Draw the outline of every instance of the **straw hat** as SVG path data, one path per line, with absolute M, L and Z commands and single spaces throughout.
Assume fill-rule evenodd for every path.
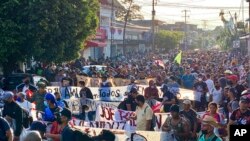
M 216 119 L 211 116 L 207 115 L 202 119 L 202 124 L 208 124 L 214 127 L 218 128 L 219 126 L 218 122 L 215 120 Z

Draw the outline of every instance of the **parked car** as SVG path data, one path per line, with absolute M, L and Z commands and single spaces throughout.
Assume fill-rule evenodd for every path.
M 23 79 L 27 76 L 31 77 L 30 78 L 30 83 L 35 86 L 36 86 L 36 85 L 40 80 L 44 80 L 42 81 L 45 82 L 48 86 L 49 84 L 49 83 L 45 77 L 40 76 L 32 74 L 24 73 L 15 73 L 10 75 L 5 78 L 4 85 L 3 89 L 6 91 L 6 90 L 10 91 L 14 91 L 19 84 L 23 83 Z

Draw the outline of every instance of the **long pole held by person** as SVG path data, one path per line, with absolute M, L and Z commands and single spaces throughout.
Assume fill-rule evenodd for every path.
M 153 0 L 152 3 L 152 49 L 155 50 L 155 0 Z

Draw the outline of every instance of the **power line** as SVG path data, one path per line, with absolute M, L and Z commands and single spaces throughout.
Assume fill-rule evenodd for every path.
M 196 5 L 187 4 L 179 3 L 162 3 L 156 6 L 161 7 L 173 7 L 177 8 L 175 7 L 185 8 L 189 8 L 204 9 L 239 9 L 239 7 L 235 7 L 233 6 L 229 7 L 221 6 L 212 6 Z M 142 6 L 153 6 L 149 3 L 141 3 L 139 3 L 144 5 Z

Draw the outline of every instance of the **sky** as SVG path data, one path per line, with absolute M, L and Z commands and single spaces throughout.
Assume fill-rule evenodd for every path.
M 222 8 L 224 11 L 226 19 L 230 19 L 230 12 L 233 17 L 235 12 L 237 13 L 238 17 L 238 21 L 242 21 L 244 16 L 244 20 L 248 19 L 248 6 L 249 4 L 245 1 L 247 0 L 157 0 L 157 3 L 155 7 L 156 15 L 156 19 L 159 20 L 165 21 L 166 23 L 183 22 L 184 22 L 184 10 L 187 10 L 187 23 L 196 24 L 197 24 L 199 28 L 212 29 L 216 27 L 217 26 L 222 26 L 223 24 L 220 19 L 219 14 Z M 135 3 L 140 5 L 142 9 L 141 8 L 141 13 L 143 14 L 145 19 L 150 19 L 152 18 L 151 14 L 152 8 L 152 0 L 134 0 Z M 242 15 L 243 11 L 242 1 L 243 1 L 244 9 L 244 15 L 243 13 Z

